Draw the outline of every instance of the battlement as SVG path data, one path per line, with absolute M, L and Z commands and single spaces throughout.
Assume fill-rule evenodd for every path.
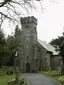
M 37 20 L 34 16 L 28 17 L 30 16 L 26 17 L 21 17 L 20 21 L 21 23 L 22 24 L 33 23 L 37 25 Z

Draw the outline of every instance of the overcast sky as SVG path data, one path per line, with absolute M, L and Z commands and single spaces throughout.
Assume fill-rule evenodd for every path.
M 35 10 L 33 10 L 28 14 L 25 16 L 29 15 L 30 17 L 30 15 L 35 16 L 38 20 L 37 33 L 38 31 L 38 38 L 42 40 L 43 41 L 50 42 L 53 38 L 54 40 L 57 36 L 61 36 L 63 31 L 64 23 L 64 0 L 55 0 L 56 2 L 57 3 L 52 3 L 51 0 L 44 0 L 43 5 L 43 9 L 44 7 L 43 13 L 42 11 L 39 5 L 40 4 L 35 3 L 37 4 L 37 8 L 35 12 Z M 14 29 L 13 28 L 15 27 L 11 28 L 12 29 L 7 28 L 9 29 L 4 29 L 4 30 L 6 34 L 10 34 L 12 30 L 13 32 Z

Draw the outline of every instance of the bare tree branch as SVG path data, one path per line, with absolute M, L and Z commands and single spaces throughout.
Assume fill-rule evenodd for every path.
M 5 14 L 1 12 L 0 13 L 0 14 L 9 19 L 11 20 L 13 19 L 9 17 Z
M 0 3 L 0 7 L 2 7 L 6 4 L 12 1 L 13 0 L 4 0 L 4 1 Z
M 8 19 L 12 21 L 12 22 L 16 22 L 19 23 L 18 19 L 20 18 L 22 13 L 27 11 L 28 12 L 32 9 L 36 9 L 35 3 L 33 2 L 38 1 L 39 2 L 41 6 L 41 10 L 43 10 L 43 7 L 41 2 L 43 2 L 43 0 L 3 0 L 1 1 L 0 2 L 0 16 L 1 14 L 0 19 L 1 23 L 0 24 L 1 24 L 3 23 L 4 19 Z M 5 11 L 4 12 L 4 10 L 5 10 Z M 0 25 L 0 26 L 1 26 L 1 25 Z
M 31 4 L 32 0 L 2 0 L 2 2 L 0 2 L 0 15 L 3 16 L 5 16 L 0 18 L 2 20 L 7 19 L 12 20 L 10 21 L 17 22 L 18 24 L 18 20 L 16 19 L 20 18 L 21 13 L 24 13 L 20 11 L 22 11 L 22 8 L 23 9 L 28 12 L 29 11 L 28 8 L 31 8 L 29 9 L 34 8 L 35 10 L 35 6 Z M 5 11 L 3 10 L 1 9 L 5 9 Z M 19 10 L 20 8 L 21 10 Z M 1 22 L 0 24 L 2 24 Z M 1 12 L 1 10 L 2 10 L 2 11 Z M 4 18 L 5 19 L 3 19 L 3 18 Z

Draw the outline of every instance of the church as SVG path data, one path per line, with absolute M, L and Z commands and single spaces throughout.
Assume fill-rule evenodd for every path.
M 18 52 L 18 55 L 20 63 L 19 66 L 21 70 L 21 72 L 37 72 L 42 70 L 43 71 L 53 70 L 57 69 L 60 65 L 61 57 L 60 59 L 59 52 L 54 49 L 56 48 L 51 45 L 46 43 L 47 42 L 42 41 L 37 38 L 37 19 L 33 16 L 30 17 L 22 17 L 20 20 L 21 25 L 22 29 L 22 31 L 21 36 L 19 36 L 21 40 L 21 46 Z

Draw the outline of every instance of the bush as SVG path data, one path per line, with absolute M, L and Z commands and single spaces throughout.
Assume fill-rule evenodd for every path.
M 11 85 L 15 85 L 16 83 L 15 79 L 14 79 L 10 81 L 6 84 Z
M 7 70 L 6 73 L 8 75 L 12 75 L 14 72 L 11 70 Z
M 61 74 L 64 75 L 64 68 L 61 69 Z
M 24 84 L 24 76 L 21 80 L 20 78 L 20 85 Z
M 7 76 L 8 75 L 12 75 L 14 72 L 14 68 L 11 66 L 6 66 L 5 68 Z
M 4 76 L 6 73 L 4 69 L 0 69 L 0 76 Z
M 16 80 L 14 79 L 10 81 L 6 84 L 9 85 L 16 85 Z M 19 80 L 20 84 L 20 85 L 24 85 L 24 78 L 22 78 Z
M 7 74 L 8 75 L 12 75 L 14 72 L 14 67 L 12 66 L 2 66 L 0 70 L 0 74 L 2 75 L 3 73 L 3 75 Z
M 59 80 L 59 81 L 64 84 L 64 76 L 61 77 L 57 79 Z

